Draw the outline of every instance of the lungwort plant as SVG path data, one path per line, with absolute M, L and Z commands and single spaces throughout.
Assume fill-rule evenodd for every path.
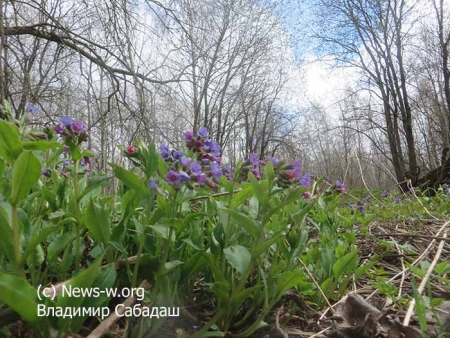
M 302 172 L 300 162 L 285 163 L 274 158 L 260 159 L 255 153 L 234 168 L 223 165 L 220 146 L 210 139 L 206 128 L 184 134 L 184 149 L 173 150 L 163 143 L 158 147 L 140 142 L 120 148 L 130 163 L 123 165 L 110 163 L 113 176 L 92 171 L 90 165 L 93 154 L 83 147 L 88 135 L 83 123 L 63 116 L 57 125 L 40 134 L 41 139 L 36 139 L 23 121 L 16 122 L 0 121 L 0 224 L 2 235 L 0 242 L 0 298 L 4 306 L 13 310 L 27 322 L 30 330 L 47 336 L 55 329 L 61 337 L 70 332 L 77 333 L 84 327 L 95 328 L 103 318 L 86 314 L 74 316 L 39 316 L 38 306 L 70 308 L 112 307 L 119 301 L 106 296 L 79 298 L 57 294 L 51 299 L 42 297 L 41 288 L 62 283 L 84 288 L 138 287 L 145 278 L 150 285 L 142 305 L 151 307 L 196 305 L 210 310 L 210 315 L 201 319 L 203 323 L 193 337 L 224 336 L 231 332 L 237 337 L 247 337 L 266 324 L 270 313 L 288 290 L 295 289 L 313 304 L 321 304 L 324 300 L 309 276 L 314 275 L 327 297 L 336 298 L 344 292 L 359 262 L 350 225 L 337 216 L 336 206 L 339 193 L 346 192 L 342 183 L 327 190 L 325 182 Z M 149 334 L 157 335 L 164 318 L 139 317 L 132 334 L 137 337 Z M 104 187 L 112 182 L 111 178 L 120 182 L 114 195 L 103 194 Z M 197 315 L 184 310 L 180 314 L 189 318 Z

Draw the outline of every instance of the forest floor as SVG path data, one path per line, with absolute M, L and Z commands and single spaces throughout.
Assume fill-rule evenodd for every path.
M 367 260 L 376 255 L 380 257 L 373 268 L 381 274 L 374 276 L 365 276 L 357 281 L 343 298 L 333 303 L 329 303 L 320 311 L 306 305 L 301 309 L 300 295 L 294 296 L 290 293 L 274 310 L 268 319 L 269 325 L 257 331 L 252 337 L 271 338 L 285 337 L 294 338 L 308 338 L 343 337 L 348 338 L 381 337 L 393 338 L 440 337 L 450 337 L 450 289 L 443 286 L 447 281 L 441 276 L 450 270 L 450 247 L 446 232 L 450 222 L 437 219 L 416 221 L 403 221 L 392 223 L 371 222 L 367 228 L 368 232 L 358 238 L 357 245 L 360 250 L 361 261 Z M 182 337 L 176 333 L 181 327 L 185 333 L 194 333 L 198 325 L 195 321 L 181 320 L 166 322 L 161 330 L 159 337 Z M 212 309 L 198 309 L 191 314 L 197 317 Z M 424 310 L 432 305 L 433 310 Z
M 276 338 L 280 337 L 301 338 L 363 338 L 376 337 L 389 338 L 450 337 L 450 280 L 448 276 L 450 272 L 450 248 L 447 233 L 450 222 L 436 217 L 437 213 L 429 213 L 429 218 L 400 217 L 392 218 L 372 217 L 370 222 L 364 225 L 356 225 L 352 232 L 357 234 L 356 246 L 358 247 L 361 267 L 372 259 L 374 263 L 372 269 L 354 282 L 343 297 L 326 300 L 320 308 L 295 291 L 289 290 L 266 318 L 267 325 L 255 332 L 251 337 L 260 338 Z M 156 335 L 132 335 L 128 334 L 136 327 L 136 322 L 120 320 L 110 327 L 108 337 L 152 337 L 165 338 L 173 337 L 186 338 L 198 331 L 214 314 L 216 310 L 206 291 L 199 287 L 195 292 L 196 296 L 183 309 L 180 317 L 166 320 Z M 99 323 L 95 321 L 85 326 L 86 332 L 72 337 L 90 336 L 91 332 Z M 450 210 L 449 205 L 447 201 L 442 210 Z M 225 337 L 233 337 L 232 329 Z M 220 336 L 212 332 L 207 337 Z

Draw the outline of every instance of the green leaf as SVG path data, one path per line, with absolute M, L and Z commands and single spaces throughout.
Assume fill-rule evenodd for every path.
M 251 262 L 251 255 L 248 249 L 243 246 L 237 245 L 228 247 L 223 250 L 225 257 L 228 262 L 240 275 L 242 277 L 247 269 Z
M 43 141 L 26 141 L 22 142 L 22 145 L 24 149 L 29 150 L 44 150 L 56 148 L 63 148 L 63 146 L 61 143 L 52 141 L 47 141 L 41 140 Z
M 250 297 L 255 291 L 263 287 L 263 283 L 259 283 L 251 287 L 245 289 L 236 294 L 234 294 L 231 303 L 232 308 L 238 309 L 246 299 Z
M 52 241 L 48 247 L 47 251 L 48 257 L 48 261 L 51 262 L 55 261 L 57 257 L 68 245 L 75 237 L 75 234 L 72 232 L 68 232 L 63 234 L 56 239 Z
M 263 189 L 262 184 L 265 182 L 267 185 L 267 181 L 259 181 L 255 179 L 254 175 L 250 172 L 249 175 L 249 179 L 254 192 L 264 211 L 268 206 L 268 199 L 269 197 L 267 188 Z
M 101 242 L 107 247 L 111 233 L 110 216 L 108 210 L 102 207 L 98 206 L 91 200 L 87 207 L 85 211 L 85 216 L 84 220 L 86 226 L 93 236 L 93 237 Z
M 147 179 L 150 179 L 154 174 L 158 167 L 160 157 L 157 151 L 156 150 L 155 145 L 153 142 L 149 145 L 148 150 L 148 156 L 146 160 L 146 175 Z
M 356 269 L 358 257 L 357 256 L 358 250 L 353 250 L 353 251 L 347 254 L 336 261 L 333 266 L 333 272 L 335 279 L 340 278 L 343 273 L 348 267 L 350 271 Z
M 107 175 L 96 175 L 91 177 L 86 187 L 79 197 L 78 200 L 80 200 L 87 194 L 93 190 L 99 187 L 102 187 L 107 185 L 108 181 L 111 177 Z
M 33 153 L 32 151 L 23 151 L 15 162 L 13 166 L 12 173 L 12 188 L 10 200 L 12 205 L 17 205 L 19 201 L 25 197 L 33 186 L 38 180 L 41 174 L 41 164 L 37 157 Z
M 269 247 L 276 242 L 286 234 L 284 230 L 275 234 L 270 238 L 258 244 L 253 251 L 253 257 L 256 258 L 263 253 L 268 250 Z
M 173 260 L 175 261 L 166 262 L 165 265 L 165 272 L 167 273 L 169 272 L 178 266 L 183 264 L 183 262 L 179 260 Z
M 222 209 L 222 210 L 230 215 L 234 220 L 235 218 L 236 223 L 241 226 L 255 239 L 258 237 L 261 231 L 255 221 L 249 217 L 233 209 Z
M 6 165 L 4 160 L 0 158 L 0 178 L 4 175 L 5 171 Z
M 1 236 L 0 245 L 0 253 L 5 256 L 11 259 L 13 258 L 14 254 L 12 243 L 13 243 L 13 235 L 8 216 L 8 213 L 4 210 L 2 205 L 0 205 L 0 232 Z
M 98 275 L 92 284 L 91 288 L 99 288 L 100 291 L 102 291 L 113 287 L 117 277 L 117 274 L 114 266 L 110 265 L 101 269 Z M 103 293 L 98 297 L 85 297 L 81 305 L 81 306 L 86 308 L 91 307 L 97 308 L 102 306 L 106 304 L 109 299 L 105 293 Z M 84 322 L 88 316 L 78 316 L 74 318 L 71 324 L 71 328 L 72 332 L 79 332 Z
M 274 181 L 275 175 L 274 171 L 273 164 L 271 161 L 267 161 L 265 164 L 266 173 L 270 188 L 271 186 L 272 188 Z
M 150 189 L 145 186 L 145 185 L 139 177 L 133 173 L 123 168 L 112 163 L 108 163 L 113 169 L 115 176 L 123 183 L 142 195 L 150 198 Z
M 415 311 L 417 316 L 419 320 L 420 329 L 424 332 L 428 331 L 427 330 L 427 321 L 426 308 L 425 303 L 422 296 L 418 291 L 418 289 L 415 278 L 412 278 L 413 289 L 413 293 L 415 301 Z
M 98 276 L 99 272 L 100 265 L 104 255 L 100 255 L 98 259 L 88 268 L 84 270 L 72 279 L 69 283 L 65 285 L 66 290 L 78 288 L 83 289 L 89 289 Z M 70 307 L 75 308 L 80 306 L 84 299 L 84 297 L 78 297 L 60 294 L 57 299 L 57 306 L 65 308 L 66 307 Z M 59 328 L 64 328 L 73 319 L 65 317 L 67 318 L 58 318 L 58 324 Z
M 29 255 L 34 251 L 36 247 L 48 237 L 51 233 L 55 231 L 60 227 L 63 225 L 59 224 L 54 226 L 49 226 L 42 229 L 40 233 L 36 235 L 33 234 L 33 235 L 24 252 L 21 257 L 21 261 L 20 264 L 23 264 Z M 54 259 L 50 254 L 50 248 L 57 240 L 52 242 L 49 246 L 48 251 L 48 260 L 51 261 Z M 64 246 L 61 248 L 64 249 Z
M 25 280 L 14 275 L 11 275 L 0 271 L 0 299 L 27 321 L 34 324 L 37 320 L 37 306 L 36 299 L 38 291 Z
M 278 277 L 277 282 L 277 296 L 276 300 L 281 297 L 284 293 L 300 283 L 300 282 L 304 280 L 304 276 L 302 271 L 298 270 L 294 270 L 292 271 L 286 271 L 284 272 Z
M 236 193 L 233 197 L 231 201 L 230 206 L 231 209 L 235 209 L 236 208 L 253 195 L 253 190 L 250 186 Z
M 11 163 L 17 158 L 22 151 L 22 147 L 20 137 L 19 129 L 14 125 L 3 120 L 0 120 L 0 155 L 6 162 Z

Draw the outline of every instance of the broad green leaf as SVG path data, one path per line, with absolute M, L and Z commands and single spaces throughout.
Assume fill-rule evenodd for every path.
M 37 304 L 36 299 L 38 291 L 25 280 L 14 275 L 11 275 L 0 271 L 0 299 L 27 321 L 34 324 L 37 320 Z
M 22 151 L 22 147 L 20 137 L 19 129 L 14 125 L 3 120 L 0 120 L 0 155 L 6 162 L 11 163 L 17 158 Z
M 272 186 L 274 182 L 275 175 L 274 171 L 273 164 L 271 161 L 267 161 L 265 164 L 266 173 L 270 188 Z
M 107 247 L 111 233 L 111 225 L 109 211 L 103 207 L 97 205 L 91 200 L 86 209 L 84 214 L 85 216 L 84 220 L 86 226 L 93 236 L 96 239 L 103 243 Z
M 291 271 L 286 271 L 284 272 L 278 277 L 277 282 L 277 291 L 278 297 L 276 298 L 279 298 L 287 291 L 291 289 L 302 281 L 304 280 L 304 275 L 302 271 L 298 270 L 295 270 Z
M 168 171 L 168 167 L 166 162 L 164 161 L 158 161 L 158 170 L 160 177 L 165 177 Z
M 32 151 L 23 151 L 20 155 L 15 162 L 13 166 L 12 173 L 12 187 L 11 196 L 10 200 L 12 205 L 17 205 L 19 201 L 25 197 L 33 186 L 38 180 L 41 174 L 41 164 L 37 157 L 33 153 Z
M 450 272 L 450 263 L 448 261 L 444 261 L 436 265 L 435 270 L 437 274 L 442 275 Z
M 146 163 L 146 176 L 148 179 L 153 176 L 158 167 L 160 157 L 156 150 L 154 143 L 153 142 L 149 145 L 148 150 L 148 155 Z
M 356 269 L 358 258 L 357 256 L 358 250 L 353 250 L 353 251 L 347 254 L 336 261 L 333 266 L 333 270 L 334 276 L 336 279 L 341 277 L 341 276 L 348 267 L 350 271 Z
M 256 258 L 263 253 L 267 251 L 270 246 L 276 242 L 285 235 L 285 231 L 282 231 L 272 236 L 271 238 L 259 243 L 253 251 L 253 257 Z
M 250 186 L 240 191 L 235 194 L 234 195 L 231 201 L 230 206 L 231 209 L 235 209 L 236 208 L 253 195 L 253 190 Z
M 417 316 L 419 320 L 420 329 L 424 332 L 428 331 L 427 330 L 427 321 L 426 306 L 424 300 L 422 296 L 418 291 L 417 284 L 415 278 L 412 279 L 413 289 L 413 293 L 415 301 L 415 309 L 414 307 Z
M 240 275 L 242 277 L 247 269 L 251 262 L 251 255 L 248 249 L 243 246 L 237 245 L 235 246 L 230 246 L 224 249 L 223 251 L 226 259 L 231 266 L 236 269 L 236 270 Z
M 145 185 L 139 177 L 133 173 L 123 168 L 112 163 L 110 163 L 110 165 L 113 169 L 115 176 L 123 183 L 142 195 L 149 197 L 150 195 L 150 189 L 147 187 Z
M 80 148 L 79 147 L 74 145 L 75 144 L 71 144 L 70 147 L 70 154 L 73 160 L 75 161 L 79 161 L 81 158 L 82 157 Z
M 251 287 L 245 289 L 234 295 L 233 296 L 231 304 L 232 307 L 238 309 L 246 299 L 250 297 L 255 291 L 263 287 L 263 283 L 259 283 Z
M 4 160 L 0 158 L 0 178 L 4 175 L 5 171 L 6 165 Z
M 167 273 L 169 272 L 178 266 L 183 264 L 183 262 L 179 260 L 176 260 L 172 261 L 165 263 L 165 272 Z
M 99 269 L 103 258 L 102 254 L 90 267 L 86 269 L 81 272 L 76 276 L 70 280 L 70 282 L 65 285 L 67 290 L 71 290 L 79 288 L 82 289 L 89 289 L 97 277 L 99 273 Z M 67 294 L 59 294 L 57 298 L 57 306 L 66 307 L 76 307 L 80 305 L 83 301 L 83 297 L 77 297 L 69 295 Z
M 157 236 L 159 236 L 165 239 L 169 239 L 170 229 L 170 227 L 166 225 L 158 224 L 154 225 L 149 225 L 148 227 L 154 230 Z M 174 241 L 175 239 L 175 234 L 176 233 L 172 232 L 172 236 L 171 241 Z
M 249 175 L 249 179 L 254 192 L 264 211 L 266 209 L 268 205 L 268 194 L 267 187 L 263 187 L 262 184 L 265 182 L 267 185 L 267 181 L 259 181 L 255 179 L 254 175 L 250 172 Z
M 63 234 L 56 239 L 51 242 L 47 249 L 48 259 L 49 263 L 55 261 L 57 257 L 68 245 L 75 237 L 75 234 L 72 232 L 68 232 Z
M 0 204 L 0 232 L 1 236 L 0 243 L 0 254 L 12 259 L 14 250 L 12 245 L 13 241 L 13 235 L 8 216 L 7 212 L 3 208 Z
M 22 145 L 25 150 L 44 150 L 56 148 L 63 148 L 63 146 L 61 143 L 52 141 L 47 141 L 41 140 L 43 141 L 26 141 L 22 142 Z
M 255 239 L 258 237 L 261 232 L 261 230 L 253 219 L 233 209 L 220 209 L 222 210 L 232 216 L 232 217 L 236 222 L 237 224 L 241 226 Z
M 87 194 L 93 190 L 99 187 L 102 187 L 107 185 L 108 181 L 111 177 L 107 175 L 95 175 L 90 178 L 90 179 L 86 187 L 83 191 L 78 198 L 80 200 Z
M 40 230 L 39 229 L 35 231 L 35 227 L 32 228 L 34 232 L 31 239 L 27 245 L 25 250 L 21 257 L 21 264 L 27 259 L 28 255 L 32 253 L 36 246 L 42 242 L 53 232 L 57 230 L 64 224 L 57 224 L 59 225 L 52 226 L 48 226 Z M 53 242 L 49 245 L 51 246 L 54 242 Z M 50 261 L 53 260 L 49 258 Z
M 99 288 L 100 291 L 102 291 L 113 287 L 117 277 L 117 274 L 114 266 L 110 265 L 101 269 L 98 275 L 95 279 L 90 288 Z M 85 297 L 80 307 L 93 307 L 97 308 L 106 305 L 110 298 L 108 298 L 106 294 L 102 293 L 99 297 Z M 81 328 L 87 316 L 73 318 L 71 325 L 72 332 L 78 332 Z

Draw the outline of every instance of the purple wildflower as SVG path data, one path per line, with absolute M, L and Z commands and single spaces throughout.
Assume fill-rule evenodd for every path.
M 151 189 L 155 189 L 157 186 L 157 179 L 152 177 L 150 180 L 149 188 Z
M 194 135 L 195 134 L 191 131 L 188 131 L 184 133 L 184 138 L 186 142 L 191 141 L 193 139 Z
M 26 109 L 28 113 L 29 111 L 32 115 L 37 116 L 39 112 L 39 108 L 35 105 L 32 103 L 28 103 Z
M 258 180 L 262 177 L 261 176 L 259 169 L 255 168 L 251 170 L 252 174 L 254 175 L 257 180 Z
M 162 156 L 164 160 L 167 160 L 169 157 L 171 153 L 170 152 L 166 144 L 164 143 L 162 144 L 161 144 L 159 148 L 161 156 Z
M 200 137 L 204 138 L 208 136 L 209 135 L 208 131 L 206 127 L 203 127 L 197 130 L 197 135 Z
M 56 134 L 62 135 L 63 133 L 64 135 L 64 131 L 65 131 L 63 126 L 62 125 L 58 123 L 59 124 L 56 124 L 54 129 Z
M 75 121 L 71 123 L 71 128 L 74 133 L 78 134 L 82 133 L 85 129 L 83 123 L 80 121 Z
M 307 172 L 299 181 L 299 185 L 309 187 L 311 184 L 311 177 Z
M 191 158 L 183 157 L 185 156 L 181 157 L 181 163 L 183 167 L 183 168 L 187 168 L 192 161 L 192 159 Z
M 279 163 L 279 159 L 275 158 L 276 157 L 267 156 L 266 159 L 268 161 L 272 162 L 272 163 L 274 166 L 278 164 Z
M 198 173 L 200 174 L 195 174 L 195 176 L 194 176 L 198 184 L 199 183 L 200 185 L 204 185 L 206 183 L 207 177 L 205 173 Z
M 169 170 L 165 177 L 166 181 L 171 185 L 176 185 L 180 183 L 180 175 L 178 172 L 171 170 Z
M 177 150 L 179 151 L 173 151 L 172 153 L 172 157 L 176 160 L 180 160 L 183 156 L 183 151 L 181 150 Z
M 354 208 L 354 204 L 352 203 L 348 203 L 348 205 L 349 209 L 353 210 Z
M 217 180 L 219 180 L 222 175 L 222 171 L 217 163 L 212 163 L 210 167 L 212 177 Z
M 211 153 L 214 156 L 220 156 L 221 147 L 218 144 L 211 140 L 206 140 L 204 143 L 204 150 Z
M 72 123 L 72 117 L 68 116 L 63 116 L 62 118 L 61 116 L 59 120 L 62 125 L 66 127 L 70 127 Z
M 196 162 L 192 162 L 191 167 L 190 165 L 190 169 L 191 173 L 196 174 L 200 174 L 202 168 L 200 164 Z
M 384 190 L 381 195 L 382 198 L 388 198 L 389 196 L 389 192 L 386 190 Z
M 190 180 L 190 176 L 185 172 L 181 171 L 179 174 L 180 181 L 185 182 L 189 181 Z
M 335 188 L 337 189 L 339 193 L 345 193 L 346 191 L 345 185 L 340 180 L 336 180 L 335 184 Z
M 395 197 L 397 198 L 394 198 L 394 203 L 397 204 L 401 204 L 401 199 L 399 197 Z
M 364 205 L 359 205 L 357 209 L 358 211 L 362 213 L 365 212 L 366 208 Z
M 260 161 L 258 155 L 255 153 L 251 153 L 249 157 L 249 163 L 255 166 L 260 164 Z

